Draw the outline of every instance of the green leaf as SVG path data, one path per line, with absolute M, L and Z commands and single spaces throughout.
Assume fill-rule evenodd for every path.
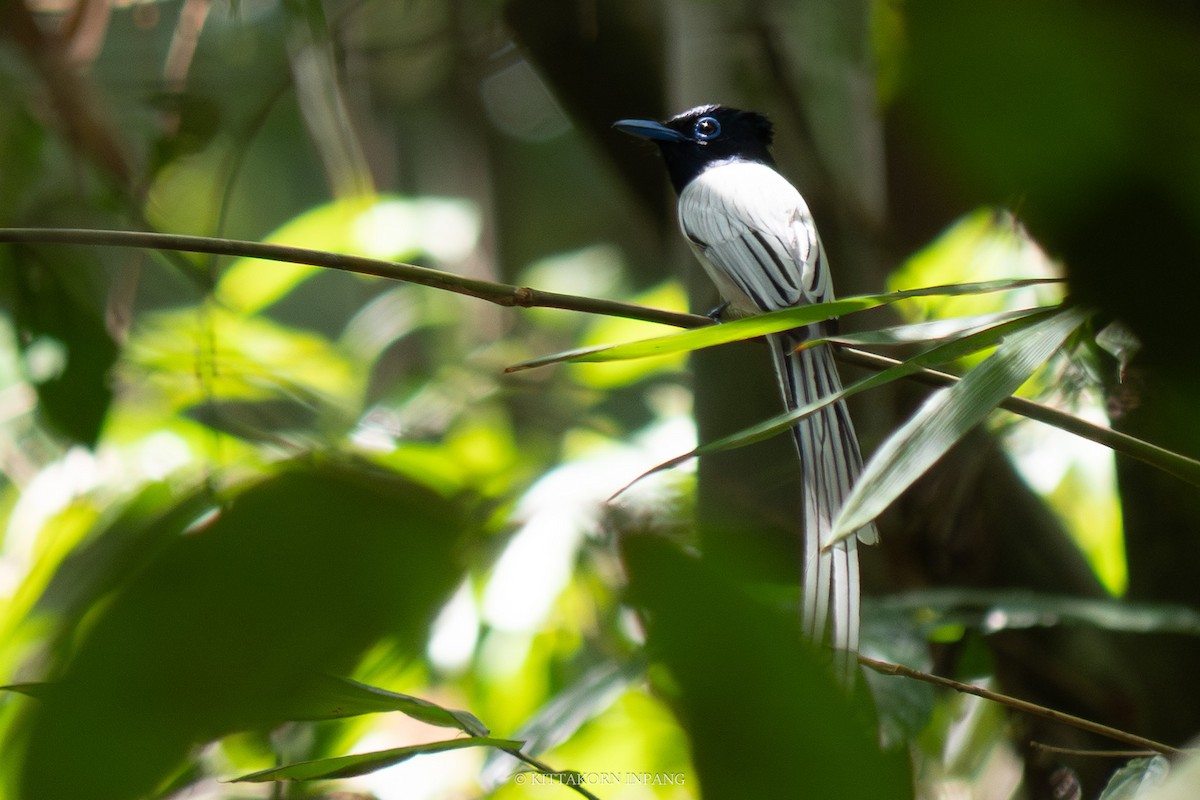
M 485 737 L 490 732 L 479 719 L 467 711 L 448 709 L 417 697 L 393 692 L 345 678 L 327 676 L 312 686 L 309 692 L 303 696 L 293 718 L 297 720 L 314 720 L 335 719 L 381 712 L 398 712 L 432 725 L 455 728 L 476 736 Z
M 1014 279 L 925 288 L 888 293 L 858 296 L 824 303 L 800 306 L 739 319 L 717 325 L 621 344 L 582 348 L 533 359 L 508 367 L 506 373 L 562 362 L 601 362 L 643 358 L 686 352 L 784 331 L 851 313 L 897 302 L 908 298 L 932 295 L 954 295 L 1011 290 L 1033 284 L 1049 282 L 1055 279 Z
M 0 252 L 0 297 L 10 309 L 22 357 L 22 367 L 28 381 L 37 389 L 39 415 L 47 425 L 73 442 L 92 448 L 97 440 L 112 400 L 111 371 L 119 351 L 105 324 L 103 302 L 104 292 L 99 289 L 93 257 L 73 251 L 40 251 L 23 248 L 6 248 L 7 254 Z
M 872 520 L 1002 401 L 1014 392 L 1063 345 L 1066 340 L 1092 313 L 1085 308 L 1070 307 L 1043 318 L 1005 340 L 995 352 L 954 386 L 938 391 L 927 400 L 911 419 L 889 437 L 870 460 L 835 521 L 834 532 L 822 546 L 827 546 L 852 534 Z
M 428 637 L 428 624 L 462 577 L 455 555 L 472 525 L 464 507 L 417 483 L 361 464 L 282 465 L 278 473 L 252 483 L 224 485 L 218 507 L 208 488 L 179 499 L 180 508 L 195 508 L 192 496 L 208 497 L 208 517 L 161 512 L 153 534 L 113 527 L 109 538 L 124 533 L 154 545 L 149 553 L 113 560 L 113 566 L 128 565 L 121 582 L 100 581 L 85 595 L 96 599 L 87 607 L 79 596 L 64 595 L 48 608 L 71 611 L 88 626 L 71 625 L 70 645 L 54 648 L 48 668 L 57 679 L 53 690 L 31 705 L 23 728 L 16 797 L 118 799 L 151 795 L 202 744 L 232 732 L 269 730 L 315 706 L 304 698 L 321 697 L 329 675 L 347 674 L 381 640 L 407 658 L 420 651 Z M 348 696 L 360 708 L 368 704 L 360 691 Z M 120 542 L 90 551 L 99 559 Z M 405 706 L 436 720 L 437 711 Z M 63 762 L 76 767 L 64 774 Z
M 1069 624 L 1092 626 L 1103 630 L 1126 633 L 1167 633 L 1200 637 L 1200 611 L 1184 605 L 1160 603 L 1139 603 L 1122 600 L 1058 595 L 1022 590 L 983 590 L 959 588 L 917 590 L 864 600 L 864 608 L 872 608 L 871 614 L 884 615 L 899 625 L 898 615 L 920 619 L 922 627 L 931 628 L 953 623 L 975 627 L 987 633 Z
M 635 529 L 619 540 L 627 572 L 629 602 L 645 614 L 647 651 L 655 661 L 648 674 L 668 698 L 688 736 L 696 777 L 706 797 L 776 797 L 784 785 L 790 797 L 888 800 L 912 797 L 907 749 L 882 752 L 874 717 L 864 688 L 853 694 L 837 684 L 827 652 L 804 638 L 796 621 L 794 606 L 759 600 L 760 576 L 746 569 L 738 540 L 720 557 L 695 557 L 661 536 L 643 535 Z
M 236 778 L 230 782 L 264 782 L 282 780 L 312 780 L 354 777 L 389 767 L 419 755 L 475 747 L 494 747 L 506 750 L 518 750 L 525 744 L 520 741 L 475 736 L 459 739 L 441 741 L 355 755 L 301 762 L 260 771 Z

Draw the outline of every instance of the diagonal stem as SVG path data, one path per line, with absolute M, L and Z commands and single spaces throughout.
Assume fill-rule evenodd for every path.
M 859 655 L 858 660 L 862 665 L 880 674 L 905 677 L 940 686 L 1002 704 L 1020 712 L 1040 717 L 1120 742 L 1144 750 L 1149 750 L 1169 756 L 1180 756 L 1190 751 L 1181 749 L 1063 712 L 1003 694 L 975 685 L 961 682 L 924 672 L 899 664 L 881 661 Z

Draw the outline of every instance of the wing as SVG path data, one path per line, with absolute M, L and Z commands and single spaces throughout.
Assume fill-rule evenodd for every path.
M 724 299 L 740 314 L 750 314 L 832 299 L 832 290 L 822 247 L 808 207 L 797 190 L 768 165 L 746 162 L 731 162 L 709 168 L 685 187 L 679 198 L 679 219 L 681 228 Z

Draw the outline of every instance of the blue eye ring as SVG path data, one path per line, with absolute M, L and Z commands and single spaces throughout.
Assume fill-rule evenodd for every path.
M 706 142 L 715 138 L 720 135 L 721 131 L 720 123 L 713 116 L 705 116 L 697 119 L 693 127 L 693 134 L 695 139 L 700 142 Z

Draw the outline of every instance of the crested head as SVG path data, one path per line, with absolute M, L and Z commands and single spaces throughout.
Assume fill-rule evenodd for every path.
M 762 113 L 746 111 L 715 104 L 706 104 L 678 113 L 663 124 L 682 133 L 695 142 L 707 145 L 715 145 L 740 143 L 744 145 L 755 144 L 765 149 L 771 145 L 773 138 L 773 125 Z M 706 118 L 714 120 L 718 126 L 715 130 L 708 122 L 701 123 Z
M 696 107 L 680 113 L 661 123 L 639 120 L 624 120 L 616 123 L 616 127 L 634 135 L 652 139 L 659 146 L 675 189 L 680 191 L 705 169 L 719 163 L 740 160 L 774 165 L 769 149 L 773 136 L 773 126 L 763 114 L 712 104 Z

